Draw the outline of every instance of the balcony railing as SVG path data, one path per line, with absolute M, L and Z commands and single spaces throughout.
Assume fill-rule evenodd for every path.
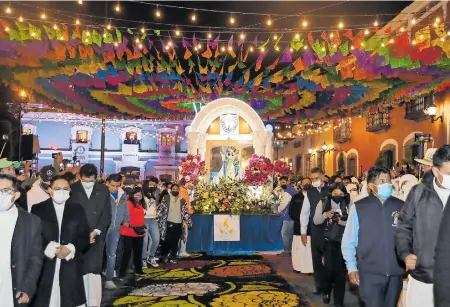
M 351 133 L 352 135 L 351 126 L 351 122 L 347 121 L 346 121 L 342 123 L 334 130 L 334 142 L 337 143 L 345 143 L 351 141 Z
M 389 119 L 389 112 L 387 108 L 385 111 L 378 111 L 371 113 L 368 114 L 366 118 L 366 131 L 371 132 L 376 132 L 389 129 L 390 128 Z
M 405 119 L 417 121 L 420 121 L 428 119 L 428 115 L 425 113 L 428 107 L 429 107 L 434 104 L 433 103 L 433 95 L 428 95 L 426 96 L 422 96 L 410 102 L 406 103 L 405 108 Z

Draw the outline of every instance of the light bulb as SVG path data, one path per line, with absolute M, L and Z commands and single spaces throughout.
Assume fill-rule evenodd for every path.
M 116 42 L 114 42 L 114 46 L 117 47 L 118 45 L 118 43 Z
M 365 35 L 368 35 L 370 33 L 368 29 L 367 28 L 364 32 Z
M 47 17 L 45 13 L 42 13 L 41 15 L 41 19 L 46 19 L 46 17 Z
M 6 13 L 9 14 L 11 14 L 11 8 L 8 6 L 6 9 Z
M 404 32 L 405 30 L 404 26 L 403 28 L 402 26 L 400 29 L 400 32 Z
M 81 4 L 84 2 L 82 0 L 78 0 L 78 4 L 82 5 Z
M 439 26 L 437 22 L 436 22 L 432 25 L 436 28 Z
M 341 30 L 344 26 L 342 22 L 340 22 L 338 26 Z
M 221 49 L 222 53 L 223 52 L 226 50 L 224 46 L 222 46 Z
M 196 52 L 198 50 L 197 46 L 195 46 L 194 49 Z
M 32 36 L 34 37 L 36 34 L 35 32 L 32 32 L 31 35 Z
M 242 40 L 246 37 L 245 36 L 242 32 L 240 35 L 241 40 Z
M 421 41 L 422 40 L 424 39 L 424 35 L 422 33 L 420 36 Z
M 24 20 L 22 16 L 20 16 L 19 19 L 20 22 L 24 22 L 22 21 Z
M 447 34 L 447 36 L 450 36 L 450 31 L 448 31 Z
M 392 43 L 390 44 L 394 43 L 394 39 L 392 37 L 389 41 L 389 43 Z
M 60 36 L 60 40 L 64 40 L 64 37 L 62 36 Z
M 111 24 L 108 24 L 107 27 L 108 30 L 112 29 L 111 28 Z
M 143 26 L 141 29 L 141 33 L 145 33 L 145 28 Z
M 90 36 L 90 32 L 88 30 L 86 33 L 87 38 L 88 37 Z
M 302 22 L 302 26 L 305 27 L 309 26 L 308 25 L 308 24 L 307 20 L 303 20 Z
M 352 44 L 351 49 L 352 50 L 354 50 L 354 46 Z
M 413 45 L 416 45 L 416 41 L 414 39 L 412 42 Z
M 8 32 L 9 31 L 9 27 L 5 27 L 5 32 Z
M 210 33 L 209 32 L 207 36 L 209 40 L 210 39 L 212 38 L 212 34 Z
M 333 48 L 337 48 L 337 45 L 335 44 L 334 43 Z
M 359 45 L 364 46 L 364 42 L 360 42 L 362 43 Z
M 253 52 L 254 48 L 252 47 L 250 47 L 249 50 L 251 52 Z
M 296 39 L 299 39 L 300 38 L 300 34 L 298 33 L 296 33 L 295 36 Z
M 140 41 L 139 38 L 136 38 L 135 41 L 137 43 L 141 42 Z
M 265 48 L 263 47 L 261 47 L 261 52 L 264 52 Z
M 267 21 L 267 25 L 270 26 L 272 25 L 272 20 L 269 18 Z
M 115 7 L 115 11 L 118 12 L 120 12 L 120 6 L 118 2 Z
M 375 21 L 374 24 L 375 27 L 379 26 L 378 25 L 378 21 Z
M 170 40 L 167 45 L 170 47 L 172 46 L 172 42 Z
M 274 35 L 273 38 L 275 40 L 279 37 L 276 35 Z
M 414 17 L 411 22 L 412 22 L 413 26 L 414 25 L 416 24 L 416 20 Z
M 103 33 L 103 38 L 106 38 L 107 34 L 106 36 L 106 33 Z
M 383 43 L 380 45 L 383 47 L 385 47 L 385 44 Z
M 445 40 L 444 36 L 443 38 L 442 36 L 440 39 L 441 42 L 444 42 Z
M 141 45 L 140 43 L 138 46 L 139 49 L 142 49 L 143 47 L 142 43 Z
M 161 13 L 158 8 L 155 13 L 156 17 L 159 17 L 157 18 L 161 17 Z
M 227 48 L 229 49 L 227 50 L 232 51 L 233 48 L 231 46 Z
M 199 43 L 197 47 L 199 48 L 197 49 L 199 49 L 203 48 L 202 47 L 201 43 L 200 45 Z
M 236 23 L 235 22 L 235 18 L 234 17 L 230 17 L 229 22 L 232 24 Z
M 332 33 L 330 33 L 330 38 L 333 38 L 334 36 L 334 34 Z
M 304 50 L 308 49 L 308 48 L 305 44 L 304 49 Z
M 294 51 L 293 48 L 290 48 L 290 52 L 292 53 Z
M 87 44 L 89 40 L 86 38 L 85 41 Z
M 180 31 L 178 30 L 175 31 L 176 36 L 179 36 L 180 35 Z
M 76 19 L 75 23 L 77 24 L 75 25 L 79 25 L 80 23 L 79 19 Z
M 275 49 L 277 51 L 279 51 L 280 50 L 278 46 L 276 46 Z
M 55 24 L 54 23 L 53 29 L 56 30 L 58 29 L 58 26 Z
M 196 16 L 194 13 L 191 17 L 192 22 L 193 21 L 196 21 Z
M 325 51 L 325 48 L 323 47 L 320 49 L 323 51 Z
M 440 19 L 438 16 L 435 20 L 436 23 L 440 23 Z

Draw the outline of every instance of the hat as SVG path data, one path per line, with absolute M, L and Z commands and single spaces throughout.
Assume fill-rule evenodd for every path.
M 131 186 L 135 185 L 135 180 L 132 178 L 126 178 L 123 184 L 125 186 Z
M 433 157 L 435 153 L 437 150 L 437 148 L 428 148 L 423 159 L 413 159 L 417 162 L 424 165 L 429 166 L 433 166 Z
M 12 161 L 8 161 L 7 158 L 4 158 L 0 159 L 0 169 L 6 168 L 14 164 L 13 163 Z
M 48 165 L 43 167 L 42 167 L 40 171 L 40 176 L 43 182 L 50 182 L 55 175 L 56 173 L 56 171 L 54 167 L 50 165 Z

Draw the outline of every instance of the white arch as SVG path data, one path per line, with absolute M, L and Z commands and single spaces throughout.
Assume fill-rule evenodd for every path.
M 399 160 L 399 149 L 398 142 L 395 140 L 391 138 L 388 138 L 390 139 L 386 139 L 381 145 L 380 148 L 380 152 L 382 151 L 385 146 L 389 145 L 393 145 L 395 148 L 395 157 L 394 166 Z
M 356 157 L 356 176 L 360 177 L 358 176 L 362 175 L 360 173 L 359 164 L 359 155 L 358 151 L 354 148 L 353 148 L 349 150 L 348 150 L 345 157 L 346 167 L 346 172 L 348 172 L 348 157 L 352 154 L 354 154 Z
M 263 122 L 259 116 L 253 108 L 244 102 L 234 98 L 220 98 L 209 103 L 199 111 L 195 117 L 191 125 L 190 132 L 206 133 L 207 130 L 214 120 L 221 115 L 230 114 L 236 114 L 243 118 L 254 132 L 259 131 L 265 131 L 265 127 Z
M 271 159 L 273 158 L 273 147 L 272 142 L 273 136 L 273 132 L 267 130 L 262 120 L 253 108 L 244 102 L 234 98 L 220 98 L 209 103 L 204 107 L 196 115 L 187 134 L 188 138 L 188 152 L 192 154 L 199 154 L 205 157 L 206 147 L 207 131 L 211 124 L 221 115 L 234 114 L 244 119 L 251 129 L 252 133 L 253 146 L 256 154 L 265 156 Z
M 405 156 L 406 151 L 404 149 L 406 145 L 406 143 L 412 139 L 414 139 L 416 133 L 424 133 L 420 131 L 415 131 L 406 136 L 403 142 L 403 159 L 407 158 Z M 426 152 L 428 143 L 427 145 L 426 141 L 424 144 L 424 152 Z

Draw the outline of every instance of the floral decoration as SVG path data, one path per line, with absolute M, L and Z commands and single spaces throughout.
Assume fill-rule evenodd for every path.
M 189 154 L 181 159 L 181 163 L 179 167 L 179 176 L 178 180 L 180 184 L 193 183 L 195 186 L 201 178 L 201 177 L 205 175 L 206 173 L 205 161 L 203 161 L 200 155 L 195 155 Z
M 220 285 L 213 283 L 166 283 L 162 284 L 152 284 L 142 288 L 136 289 L 129 294 L 135 296 L 153 296 L 157 297 L 174 296 L 200 295 L 203 295 L 207 293 L 214 292 L 220 289 Z
M 266 157 L 253 154 L 250 159 L 248 165 L 245 169 L 244 178 L 244 183 L 249 186 L 266 185 L 272 178 L 274 170 L 274 166 L 270 159 Z
M 274 161 L 274 169 L 275 175 L 281 176 L 285 176 L 289 174 L 290 172 L 290 168 L 288 164 L 288 163 L 283 160 L 278 160 Z
M 251 291 L 247 292 L 239 292 L 221 296 L 215 299 L 210 306 L 217 307 L 250 306 L 259 307 L 268 306 L 277 307 L 294 306 L 298 306 L 299 302 L 298 297 L 294 294 L 285 292 L 277 291 Z

